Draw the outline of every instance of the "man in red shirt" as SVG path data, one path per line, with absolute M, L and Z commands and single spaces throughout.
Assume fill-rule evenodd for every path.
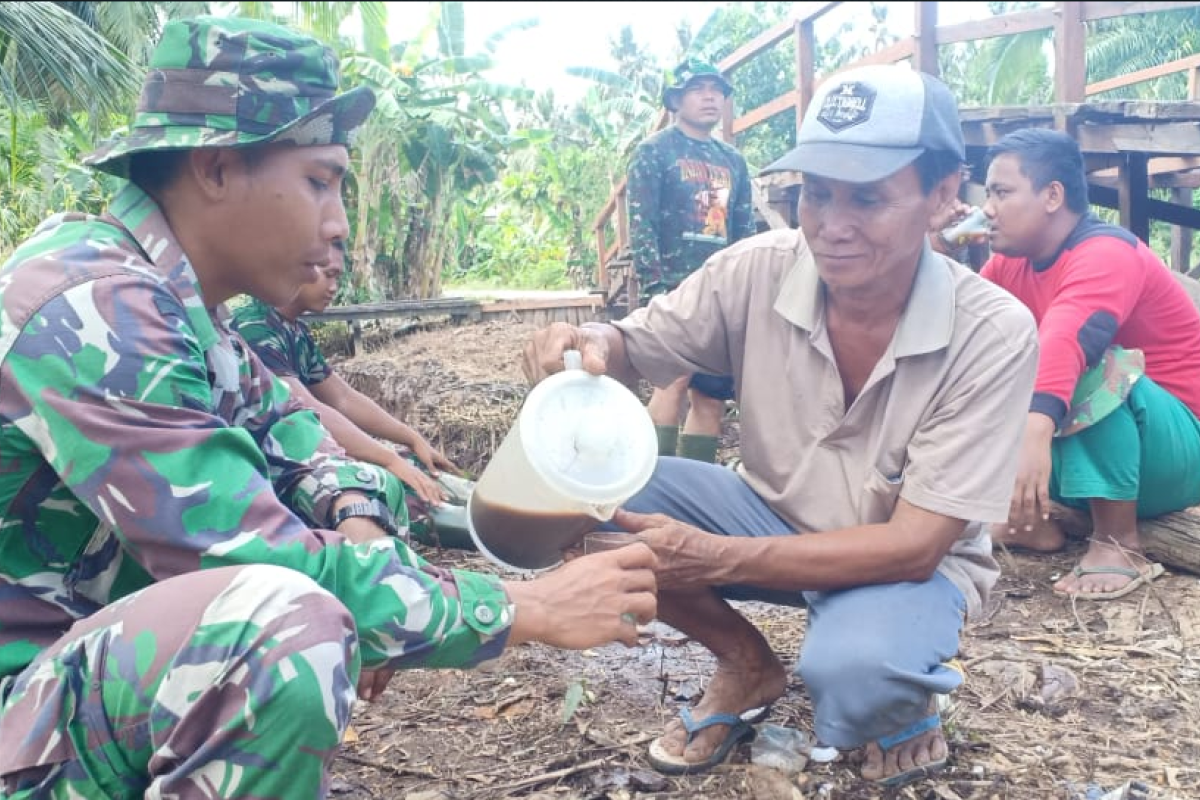
M 1043 551 L 1059 550 L 1065 543 L 1063 532 L 1048 516 L 1050 500 L 1091 511 L 1093 536 L 1078 566 L 1054 585 L 1055 592 L 1085 599 L 1107 599 L 1125 595 L 1163 571 L 1143 558 L 1136 520 L 1200 504 L 1200 313 L 1169 269 L 1142 241 L 1125 229 L 1105 223 L 1089 211 L 1085 169 L 1079 145 L 1065 134 L 1045 129 L 1022 129 L 1003 138 L 989 149 L 984 211 L 989 220 L 992 255 L 981 274 L 1011 292 L 1033 312 L 1039 328 L 1040 357 L 1008 523 L 992 531 L 996 541 Z

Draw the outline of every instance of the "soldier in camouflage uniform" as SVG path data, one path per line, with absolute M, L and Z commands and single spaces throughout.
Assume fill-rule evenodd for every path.
M 323 311 L 332 301 L 344 269 L 342 257 L 336 257 L 320 270 L 318 280 L 305 284 L 291 301 L 277 308 L 254 297 L 232 310 L 231 327 L 248 343 L 267 368 L 288 385 L 293 395 L 318 412 L 323 424 L 352 457 L 383 467 L 412 491 L 405 491 L 410 534 L 422 543 L 473 549 L 474 544 L 464 523 L 456 524 L 473 484 L 458 477 L 459 469 L 414 429 L 387 412 L 372 399 L 353 388 L 329 365 L 302 314 Z M 398 450 L 381 442 L 379 438 L 400 445 Z M 457 488 L 453 498 L 447 489 L 447 483 Z
M 746 162 L 736 149 L 712 136 L 732 87 L 716 67 L 689 59 L 677 67 L 663 93 L 663 105 L 675 114 L 675 123 L 638 144 L 628 171 L 628 205 L 633 266 L 636 273 L 640 303 L 673 289 L 717 251 L 755 232 L 749 176 Z M 660 454 L 684 456 L 710 462 L 715 461 L 725 401 L 735 397 L 732 378 L 696 374 L 654 391 L 648 407 L 658 432 Z M 678 426 L 684 398 L 691 403 L 681 436 Z
M 655 614 L 653 556 L 642 544 L 584 557 L 531 581 L 502 582 L 494 576 L 434 567 L 384 530 L 389 523 L 377 473 L 343 457 L 311 411 L 302 410 L 228 326 L 224 302 L 240 292 L 283 303 L 327 261 L 349 230 L 340 190 L 348 162 L 346 138 L 374 106 L 369 89 L 339 94 L 335 57 L 316 41 L 264 22 L 203 17 L 169 23 L 154 54 L 131 132 L 89 156 L 85 163 L 132 178 L 102 217 L 63 213 L 46 221 L 0 271 L 0 797 L 305 798 L 324 796 L 327 768 L 348 721 L 356 691 L 373 697 L 396 668 L 472 666 L 523 640 L 583 648 L 614 640 L 636 643 L 636 623 Z

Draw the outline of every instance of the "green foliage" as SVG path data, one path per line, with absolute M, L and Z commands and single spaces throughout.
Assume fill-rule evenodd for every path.
M 359 135 L 349 192 L 352 198 L 352 282 L 356 292 L 372 297 L 428 297 L 440 294 L 442 273 L 458 269 L 460 223 L 467 218 L 471 192 L 496 180 L 508 154 L 524 145 L 522 138 L 511 133 L 504 102 L 528 103 L 531 92 L 491 82 L 483 74 L 494 64 L 490 53 L 465 54 L 464 21 L 460 2 L 429 4 L 429 16 L 419 36 L 392 49 L 393 62 L 387 65 L 367 56 L 349 56 L 342 64 L 347 84 L 363 83 L 377 90 L 377 109 Z
M 1117 17 L 1089 23 L 1087 43 L 1087 80 L 1092 82 L 1156 66 L 1200 52 L 1200 6 L 1143 15 L 1135 25 L 1128 18 Z M 1185 72 L 1177 72 L 1154 80 L 1141 82 L 1098 94 L 1092 99 L 1122 99 L 1182 100 L 1187 98 L 1187 76 Z
M 65 124 L 75 110 L 87 111 L 95 128 L 109 115 L 127 113 L 131 98 L 136 97 L 140 81 L 140 71 L 127 57 L 80 18 L 54 3 L 44 2 L 12 3 L 0 3 L 0 98 L 10 110 L 28 108 L 23 101 L 31 101 L 42 113 L 55 113 Z

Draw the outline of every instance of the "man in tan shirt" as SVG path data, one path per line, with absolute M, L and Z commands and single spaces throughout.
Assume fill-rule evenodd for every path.
M 721 762 L 733 746 L 753 735 L 743 713 L 776 700 L 786 690 L 787 673 L 760 632 L 728 603 L 733 598 L 808 605 L 807 631 L 797 669 L 814 703 L 816 737 L 827 746 L 864 749 L 863 777 L 893 785 L 916 779 L 945 763 L 948 751 L 933 697 L 957 687 L 962 676 L 951 667 L 965 615 L 979 610 L 998 573 L 984 524 L 1006 519 L 1016 456 L 1038 356 L 1032 315 L 1012 297 L 930 249 L 925 237 L 931 215 L 956 197 L 964 151 L 956 104 L 945 84 L 900 65 L 850 70 L 825 83 L 807 110 L 796 149 L 772 167 L 804 172 L 800 231 L 778 230 L 752 237 L 718 253 L 676 289 L 614 325 L 552 326 L 537 333 L 525 351 L 525 370 L 532 380 L 559 369 L 564 349 L 580 349 L 586 368 L 632 383 L 640 376 L 661 387 L 684 373 L 732 374 L 742 403 L 740 471 L 664 456 L 649 485 L 613 518 L 617 526 L 638 533 L 658 554 L 659 617 L 711 648 L 718 666 L 699 705 L 682 713 L 650 748 L 651 763 L 667 773 L 697 772 Z

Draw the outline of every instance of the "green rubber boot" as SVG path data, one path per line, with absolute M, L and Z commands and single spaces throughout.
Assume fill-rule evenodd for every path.
M 708 463 L 715 463 L 719 445 L 719 439 L 715 436 L 690 434 L 684 433 L 679 435 L 677 455 L 681 457 Z
M 661 456 L 675 456 L 679 438 L 679 426 L 655 425 L 658 442 L 658 454 Z

